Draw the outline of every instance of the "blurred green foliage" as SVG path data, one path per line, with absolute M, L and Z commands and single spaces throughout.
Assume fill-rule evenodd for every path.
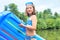
M 60 14 L 56 12 L 54 14 L 50 11 L 52 10 L 48 8 L 49 9 L 46 9 L 42 12 L 36 12 L 37 20 L 38 20 L 37 25 L 37 30 L 44 29 L 59 29 L 60 27 Z M 12 3 L 8 5 L 8 6 L 10 10 L 9 11 L 13 12 L 15 15 L 21 19 L 26 22 L 27 16 L 26 17 L 25 12 L 19 12 L 16 4 Z M 7 10 L 7 7 L 5 5 L 5 10 Z

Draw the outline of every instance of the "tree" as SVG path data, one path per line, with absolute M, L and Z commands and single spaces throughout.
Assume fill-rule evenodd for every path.
M 19 12 L 16 4 L 12 3 L 8 5 L 9 8 L 11 12 L 12 12 L 18 16 L 20 12 Z
M 56 11 L 54 15 L 55 18 L 59 17 L 59 15 Z
M 27 18 L 24 14 L 24 11 L 23 13 L 18 11 L 17 5 L 13 3 L 12 3 L 8 5 L 10 10 L 9 11 L 13 12 L 16 16 L 20 18 L 21 20 L 26 21 L 26 17 Z
M 43 17 L 44 19 L 49 18 L 53 15 L 52 14 L 51 9 L 47 9 L 43 11 Z
M 43 17 L 43 13 L 41 12 L 37 12 L 37 18 L 42 18 Z
M 7 11 L 8 9 L 8 7 L 6 5 L 4 8 L 4 11 Z

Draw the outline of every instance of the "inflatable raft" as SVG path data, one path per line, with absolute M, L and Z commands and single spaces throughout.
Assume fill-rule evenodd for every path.
M 3 11 L 5 12 L 1 12 L 0 15 L 0 40 L 24 40 L 24 39 L 26 35 L 26 33 L 24 32 L 26 32 L 25 28 L 21 28 L 18 24 L 22 22 L 23 23 L 25 23 L 21 21 L 23 20 L 20 19 L 15 15 L 11 12 L 9 11 Z M 36 33 L 37 39 L 38 40 L 46 40 L 44 39 L 38 35 Z

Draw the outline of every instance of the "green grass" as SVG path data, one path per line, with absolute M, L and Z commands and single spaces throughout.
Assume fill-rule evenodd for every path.
M 43 30 L 37 31 L 37 34 L 46 39 L 47 40 L 60 40 L 60 29 L 58 30 Z

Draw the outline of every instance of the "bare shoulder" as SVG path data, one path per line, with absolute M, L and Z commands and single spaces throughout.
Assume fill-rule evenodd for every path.
M 32 15 L 31 18 L 33 20 L 37 20 L 37 19 L 36 15 Z
M 32 15 L 31 18 L 36 18 L 36 15 Z

